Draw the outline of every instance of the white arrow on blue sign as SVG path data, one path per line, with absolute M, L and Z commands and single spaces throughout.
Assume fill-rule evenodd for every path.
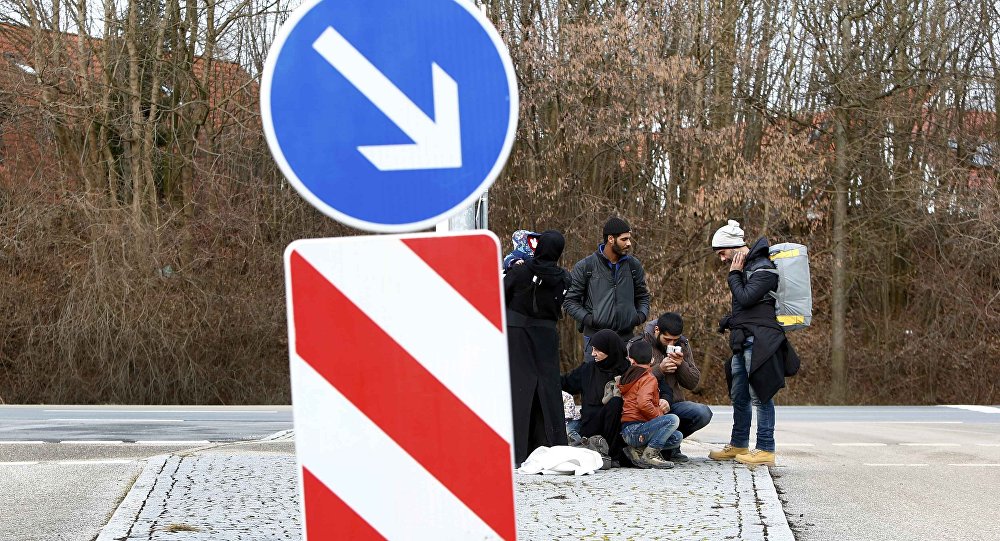
M 329 216 L 352 227 L 377 232 L 404 232 L 428 228 L 471 205 L 496 179 L 508 158 L 516 129 L 518 102 L 514 71 L 506 47 L 486 17 L 468 0 L 314 0 L 299 7 L 282 27 L 269 52 L 262 77 L 261 100 L 264 132 L 273 155 L 284 175 L 305 199 Z

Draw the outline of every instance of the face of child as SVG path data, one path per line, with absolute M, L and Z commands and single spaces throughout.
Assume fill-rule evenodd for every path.
M 599 350 L 595 347 L 592 350 L 594 358 L 598 361 L 602 361 L 606 359 L 608 356 L 607 354 Z

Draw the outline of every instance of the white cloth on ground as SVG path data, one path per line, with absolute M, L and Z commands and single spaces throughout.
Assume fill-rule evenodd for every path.
M 515 472 L 520 474 L 573 475 L 579 476 L 593 473 L 601 468 L 604 463 L 600 453 L 584 448 L 565 446 L 557 446 L 549 447 L 541 446 L 534 450 Z

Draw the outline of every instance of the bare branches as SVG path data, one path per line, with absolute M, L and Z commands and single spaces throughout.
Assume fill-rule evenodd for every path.
M 925 0 L 806 0 L 627 2 L 616 0 L 481 0 L 513 56 L 522 98 L 518 137 L 504 173 L 491 190 L 491 224 L 502 238 L 519 228 L 560 228 L 567 235 L 566 265 L 596 249 L 600 224 L 612 213 L 628 218 L 654 294 L 653 311 L 681 310 L 706 366 L 705 400 L 725 400 L 723 377 L 710 363 L 728 352 L 711 329 L 726 307 L 725 290 L 707 245 L 712 230 L 728 218 L 739 218 L 749 232 L 808 243 L 814 256 L 815 325 L 792 338 L 807 363 L 785 400 L 814 400 L 834 382 L 827 358 L 842 360 L 843 399 L 855 402 L 998 401 L 995 387 L 941 379 L 941 370 L 963 370 L 987 382 L 1000 354 L 993 329 L 1000 321 L 1000 221 L 997 170 L 1000 153 L 998 3 Z M 0 0 L 0 225 L 0 270 L 8 287 L 0 290 L 0 310 L 10 315 L 0 327 L 0 399 L 15 400 L 167 402 L 280 401 L 288 398 L 279 252 L 292 238 L 350 233 L 310 209 L 285 183 L 270 157 L 259 126 L 258 80 L 271 40 L 296 3 L 286 0 L 56 0 Z M 577 362 L 576 330 L 567 324 L 563 330 L 565 365 Z

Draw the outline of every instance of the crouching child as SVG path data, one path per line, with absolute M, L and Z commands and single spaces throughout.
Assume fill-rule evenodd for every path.
M 568 442 L 572 446 L 581 446 L 583 443 L 583 439 L 579 432 L 581 424 L 581 413 L 575 403 L 573 396 L 562 390 L 562 395 L 564 407 L 564 412 Z
M 651 372 L 652 347 L 642 340 L 632 345 L 629 355 L 631 365 L 621 377 L 619 385 L 624 404 L 622 414 L 621 435 L 627 445 L 626 454 L 636 467 L 667 469 L 674 466 L 673 462 L 663 459 L 662 451 L 678 449 L 684 436 L 677 430 L 680 421 L 677 416 L 669 413 L 668 401 L 660 399 L 658 382 Z

